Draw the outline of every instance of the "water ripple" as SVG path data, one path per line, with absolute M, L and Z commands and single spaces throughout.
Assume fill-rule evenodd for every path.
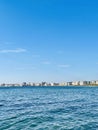
M 63 88 L 57 87 L 53 88 L 49 87 L 48 88 L 40 87 L 42 88 L 39 87 L 35 88 L 18 88 L 0 89 L 0 130 L 97 130 L 98 126 L 98 88 L 84 88 L 86 87 L 81 88 L 75 87 L 77 88 Z

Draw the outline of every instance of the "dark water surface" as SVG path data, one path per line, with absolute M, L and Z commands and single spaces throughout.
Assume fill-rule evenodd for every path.
M 96 87 L 44 87 L 28 87 L 20 88 L 16 87 L 18 88 L 0 88 L 0 130 L 98 130 L 98 88 Z

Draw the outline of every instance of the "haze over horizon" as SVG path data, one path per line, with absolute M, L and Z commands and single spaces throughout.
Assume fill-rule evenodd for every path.
M 51 82 L 57 82 L 83 80 L 97 80 L 98 78 L 98 18 L 98 0 L 91 1 L 93 0 L 32 0 L 0 0 L 0 83 L 7 82 L 40 82 L 44 81 Z

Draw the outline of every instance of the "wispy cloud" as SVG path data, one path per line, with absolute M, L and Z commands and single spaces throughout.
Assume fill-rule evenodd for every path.
M 14 50 L 10 49 L 12 50 L 8 49 L 4 50 L 0 50 L 0 53 L 20 53 L 28 51 L 25 49 L 19 48 L 17 49 L 12 49 Z
M 37 68 L 35 67 L 17 67 L 16 70 L 35 70 Z
M 58 67 L 63 68 L 69 68 L 71 66 L 67 64 L 61 64 L 59 65 L 58 66 Z
M 27 69 L 23 67 L 20 67 L 16 68 L 16 70 L 23 70 Z
M 33 54 L 32 57 L 35 58 L 39 58 L 40 56 L 41 55 Z
M 44 62 L 41 63 L 47 65 L 51 64 L 52 63 L 48 61 L 44 61 Z
M 3 44 L 7 45 L 11 45 L 15 43 L 11 42 L 6 42 Z
M 4 46 L 2 45 L 6 46 L 4 45 L 11 45 L 15 43 L 11 42 L 8 42 L 0 41 L 0 45 Z

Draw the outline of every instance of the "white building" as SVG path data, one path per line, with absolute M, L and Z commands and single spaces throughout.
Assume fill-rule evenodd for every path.
M 72 85 L 72 82 L 67 82 L 67 85 L 70 86 Z
M 98 85 L 98 80 L 96 80 L 96 85 Z
M 96 80 L 95 82 L 94 80 L 89 83 L 92 85 L 96 85 Z
M 73 86 L 78 86 L 79 85 L 79 81 L 75 81 L 73 82 L 72 83 Z
M 79 83 L 81 86 L 86 85 L 87 85 L 87 81 L 80 81 Z
M 58 85 L 62 86 L 67 86 L 67 82 L 63 82 Z

